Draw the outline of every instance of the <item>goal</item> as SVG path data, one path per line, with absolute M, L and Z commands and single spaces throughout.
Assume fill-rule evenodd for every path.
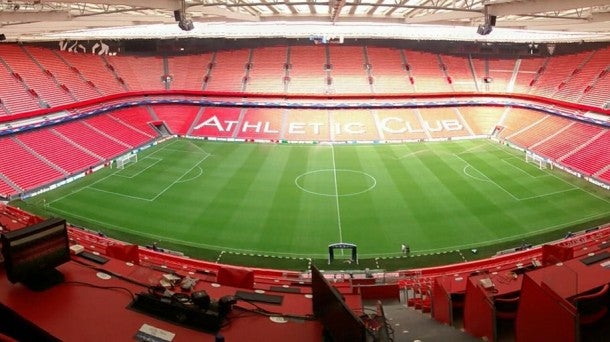
M 136 163 L 137 161 L 137 154 L 133 153 L 131 153 L 126 155 L 118 157 L 115 161 L 116 161 L 116 168 L 119 169 L 124 169 L 127 164 L 132 163 Z
M 357 265 L 358 263 L 357 245 L 351 243 L 347 243 L 339 242 L 341 243 L 337 243 L 329 244 L 328 249 L 328 264 L 331 264 L 332 260 L 333 262 L 335 258 L 335 250 L 338 249 L 342 250 L 344 249 L 348 249 L 352 252 L 350 258 L 345 260 L 346 261 L 350 263 L 355 262 Z
M 527 163 L 531 163 L 537 165 L 539 169 L 547 169 L 550 165 L 552 169 L 552 164 L 549 163 L 547 159 L 541 156 L 534 153 L 528 151 L 527 153 L 526 151 L 526 161 Z

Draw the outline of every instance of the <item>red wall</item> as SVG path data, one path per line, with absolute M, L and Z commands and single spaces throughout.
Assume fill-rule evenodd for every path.
M 477 337 L 482 337 L 489 341 L 495 341 L 496 336 L 495 325 L 495 311 L 494 306 L 490 298 L 486 296 L 482 289 L 480 289 L 476 279 L 469 279 L 467 284 L 466 295 L 464 305 L 464 328 L 466 332 Z
M 577 334 L 579 330 L 576 325 L 576 314 L 574 308 L 570 308 L 570 305 L 551 291 L 544 288 L 537 283 L 526 273 L 523 279 L 518 312 L 515 324 L 516 330 L 516 340 L 522 342 L 559 341 L 577 341 Z

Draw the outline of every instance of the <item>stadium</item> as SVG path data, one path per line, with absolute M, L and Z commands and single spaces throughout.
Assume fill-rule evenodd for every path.
M 156 339 L 181 341 L 225 335 L 229 340 L 398 340 L 597 341 L 607 332 L 610 278 L 607 273 L 610 229 L 610 85 L 609 6 L 603 1 L 451 1 L 209 2 L 189 0 L 99 1 L 94 3 L 0 0 L 0 183 L 3 272 L 2 311 L 9 319 L 0 325 L 7 338 L 45 340 Z M 67 328 L 55 308 L 69 298 L 65 314 L 82 317 L 86 332 Z M 91 314 L 104 301 L 108 309 Z M 42 309 L 29 305 L 40 300 Z

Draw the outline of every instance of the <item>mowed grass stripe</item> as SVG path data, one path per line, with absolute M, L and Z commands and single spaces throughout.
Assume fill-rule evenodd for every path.
M 223 165 L 213 175 L 214 180 L 222 183 L 222 187 L 218 190 L 213 198 L 209 199 L 209 203 L 204 207 L 205 213 L 204 221 L 208 228 L 210 241 L 214 241 L 214 244 L 222 246 L 233 246 L 239 249 L 250 250 L 253 244 L 251 236 L 256 236 L 257 231 L 251 229 L 253 222 L 236 224 L 240 219 L 235 216 L 240 214 L 248 216 L 253 214 L 249 211 L 241 211 L 257 209 L 253 206 L 249 207 L 247 193 L 250 186 L 254 181 L 261 164 L 262 155 L 256 151 L 260 146 L 252 144 L 253 145 L 244 145 L 244 149 L 236 149 L 228 155 L 223 154 L 219 156 L 219 162 Z
M 376 185 L 382 175 L 378 172 L 370 170 L 367 165 L 378 164 L 379 154 L 368 146 L 362 146 L 362 149 L 354 149 L 347 146 L 337 146 L 335 149 L 336 165 L 339 170 L 346 170 L 338 173 L 338 191 L 344 195 L 339 198 L 343 236 L 344 242 L 354 242 L 359 241 L 361 250 L 379 252 L 378 246 L 387 246 L 392 244 L 383 227 L 382 216 L 375 206 L 376 194 L 383 193 Z M 383 200 L 387 203 L 394 201 L 390 193 L 386 193 Z
M 415 153 L 409 158 L 400 158 L 400 167 L 388 166 L 393 174 L 393 178 L 398 186 L 397 190 L 403 196 L 405 207 L 399 209 L 402 214 L 395 218 L 395 226 L 403 224 L 409 235 L 405 240 L 416 249 L 424 250 L 436 245 L 436 241 L 441 237 L 437 232 L 438 226 L 448 227 L 446 214 L 439 214 L 438 209 L 443 208 L 451 208 L 451 203 L 444 202 L 436 193 L 437 179 L 427 172 L 430 159 L 435 154 L 427 146 L 423 152 Z M 392 215 L 391 207 L 391 203 L 387 203 L 386 214 Z
M 312 229 L 311 236 L 306 236 L 303 240 L 303 244 L 312 243 L 307 249 L 315 249 L 320 253 L 325 253 L 328 244 L 340 241 L 342 235 L 339 224 L 340 208 L 337 204 L 334 172 L 333 165 L 333 146 L 319 145 L 318 146 L 306 147 L 307 161 L 306 167 L 299 176 L 299 183 L 304 189 L 295 187 L 302 195 L 300 206 L 296 208 L 300 223 L 305 225 L 300 228 L 305 236 L 308 229 Z
M 449 146 L 435 148 L 435 152 L 424 157 L 425 164 L 424 166 L 435 181 L 435 184 L 430 186 L 430 191 L 433 195 L 430 205 L 435 209 L 428 215 L 433 216 L 434 229 L 428 230 L 432 234 L 437 234 L 428 238 L 434 242 L 421 249 L 433 249 L 441 243 L 447 246 L 460 240 L 460 244 L 476 243 L 497 239 L 494 229 L 498 221 L 506 222 L 510 227 L 512 219 L 504 214 L 502 207 L 503 203 L 495 203 L 493 194 L 497 189 L 489 188 L 489 184 L 484 184 L 487 188 L 481 187 L 471 179 L 465 176 L 463 172 L 463 165 L 459 159 L 453 158 L 453 153 L 460 143 Z M 465 143 L 465 148 L 469 147 L 470 143 Z M 488 215 L 488 213 L 493 213 L 493 218 Z
M 447 234 L 443 234 L 443 238 L 447 244 L 453 239 L 459 239 L 465 243 L 477 241 L 486 241 L 498 238 L 495 229 L 498 221 L 502 222 L 507 227 L 512 230 L 505 230 L 502 234 L 514 234 L 518 232 L 519 223 L 502 209 L 508 206 L 507 199 L 497 195 L 498 190 L 488 184 L 479 184 L 471 178 L 465 176 L 463 165 L 460 160 L 449 156 L 443 156 L 435 155 L 434 160 L 435 164 L 429 171 L 439 179 L 437 188 L 442 189 L 443 196 L 437 198 L 438 202 L 450 209 L 439 210 L 438 215 L 444 218 L 447 225 Z M 468 240 L 463 238 L 468 236 Z
M 267 245 L 273 250 L 282 251 L 286 253 L 293 253 L 299 251 L 304 254 L 319 252 L 324 247 L 320 240 L 325 230 L 319 225 L 314 224 L 304 215 L 306 211 L 303 205 L 309 201 L 310 195 L 297 189 L 295 180 L 307 167 L 309 157 L 306 149 L 298 146 L 283 145 L 278 146 L 285 154 L 282 163 L 282 171 L 272 170 L 272 175 L 278 179 L 278 188 L 271 200 L 272 209 L 263 224 L 263 238 L 268 239 Z
M 284 148 L 274 145 L 260 145 L 255 150 L 256 159 L 249 159 L 248 162 L 258 162 L 258 168 L 254 169 L 251 176 L 244 185 L 245 190 L 242 197 L 238 199 L 240 203 L 229 224 L 238 231 L 244 231 L 238 227 L 247 227 L 247 232 L 248 244 L 243 246 L 249 249 L 255 249 L 262 245 L 271 250 L 280 250 L 286 252 L 291 252 L 283 245 L 289 236 L 279 239 L 269 238 L 269 236 L 277 236 L 281 234 L 290 235 L 288 228 L 282 231 L 280 222 L 269 224 L 270 218 L 280 208 L 274 207 L 274 199 L 277 195 L 286 199 L 285 191 L 290 191 L 280 177 L 284 172 L 291 153 L 290 148 Z M 286 183 L 292 188 L 295 187 L 290 183 Z
M 419 187 L 417 181 L 419 177 L 415 169 L 422 166 L 417 158 L 409 159 L 405 158 L 399 159 L 394 158 L 395 154 L 402 156 L 424 150 L 412 150 L 406 146 L 388 145 L 380 150 L 389 152 L 381 153 L 377 164 L 368 164 L 369 172 L 376 167 L 383 172 L 376 172 L 378 185 L 371 193 L 374 211 L 379 217 L 381 227 L 368 227 L 365 231 L 359 233 L 374 235 L 379 229 L 383 232 L 392 247 L 385 249 L 381 243 L 373 248 L 381 254 L 398 252 L 397 246 L 403 243 L 427 245 L 428 241 L 425 227 L 420 224 L 425 221 L 426 215 L 417 211 L 414 207 L 425 193 L 425 189 Z

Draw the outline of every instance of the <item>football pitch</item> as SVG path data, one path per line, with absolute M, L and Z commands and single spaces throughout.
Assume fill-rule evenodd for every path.
M 443 253 L 525 241 L 541 234 L 568 230 L 577 226 L 610 218 L 610 193 L 558 171 L 539 169 L 537 165 L 526 163 L 522 153 L 488 140 L 364 145 L 262 144 L 173 139 L 139 152 L 137 162 L 128 164 L 124 169 L 106 168 L 54 190 L 28 199 L 27 204 L 41 208 L 49 215 L 64 217 L 71 222 L 144 244 L 156 241 L 173 247 L 212 252 L 271 255 L 286 257 L 325 259 L 330 243 L 344 242 L 357 244 L 360 259 L 401 256 L 401 244 L 408 244 L 413 255 Z

